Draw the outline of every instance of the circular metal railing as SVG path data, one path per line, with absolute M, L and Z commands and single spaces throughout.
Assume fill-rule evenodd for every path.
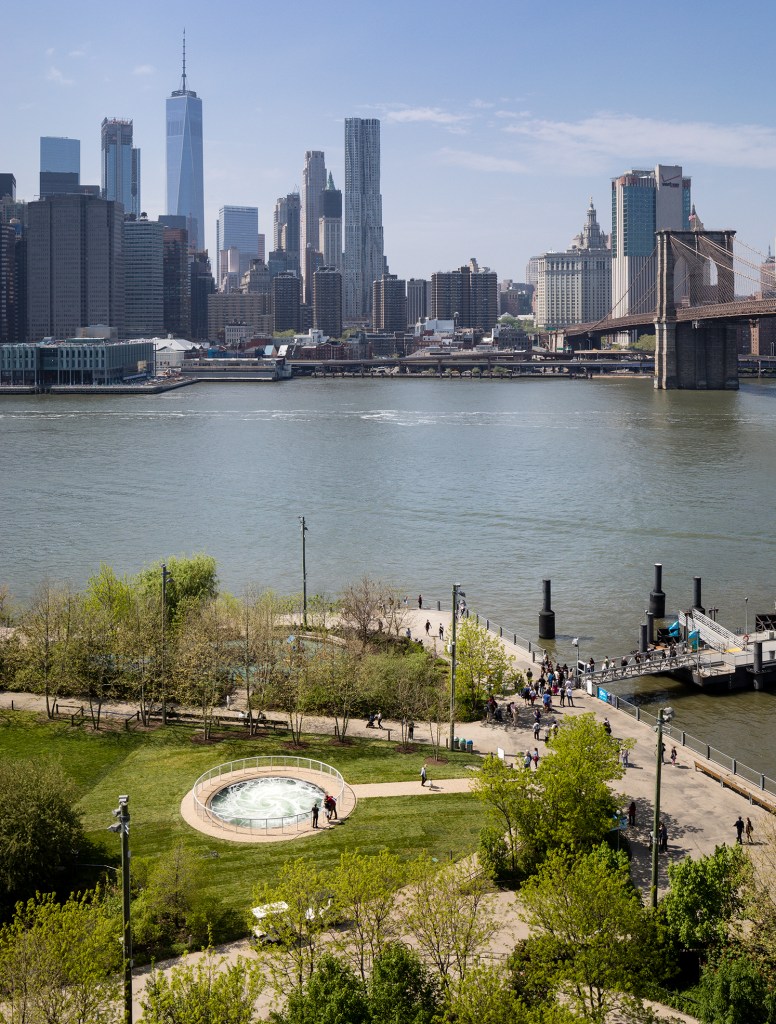
M 226 831 L 237 831 L 294 833 L 306 828 L 311 816 L 310 811 L 284 817 L 254 818 L 241 817 L 239 825 L 221 818 L 209 805 L 209 800 L 224 787 L 212 788 L 212 781 L 240 773 L 243 779 L 260 777 L 282 768 L 302 769 L 331 777 L 334 784 L 330 791 L 339 804 L 345 787 L 345 782 L 340 772 L 331 766 L 319 760 L 289 755 L 259 755 L 223 763 L 204 773 L 196 781 L 192 789 L 192 795 L 197 816 Z M 208 793 L 204 800 L 199 796 L 206 789 Z M 224 785 L 234 784 L 238 779 L 234 779 Z

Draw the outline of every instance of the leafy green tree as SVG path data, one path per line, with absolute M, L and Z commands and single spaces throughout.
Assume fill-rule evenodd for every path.
M 40 895 L 24 904 L 18 904 L 13 920 L 0 929 L 0 1023 L 5 1024 L 117 1024 L 123 1017 L 118 998 L 120 994 L 120 922 L 109 913 L 98 894 L 95 899 L 71 898 L 63 904 L 56 903 L 53 895 Z
M 138 891 L 133 905 L 134 935 L 136 945 L 152 955 L 157 956 L 172 951 L 179 952 L 196 947 L 207 939 L 208 922 L 205 906 L 200 895 L 201 866 L 196 857 L 179 842 L 166 854 L 150 862 L 138 861 L 134 868 L 134 883 Z
M 277 691 L 280 648 L 278 637 L 278 601 L 272 593 L 259 594 L 249 589 L 240 600 L 234 625 L 234 635 L 239 638 L 239 656 L 234 659 L 240 666 L 240 672 L 246 692 L 246 706 L 250 734 L 255 736 L 258 721 L 272 703 Z
M 174 629 L 182 619 L 190 606 L 215 598 L 219 590 L 216 561 L 213 557 L 202 553 L 187 557 L 169 557 L 166 562 L 169 575 L 166 592 L 167 611 L 170 624 Z M 138 574 L 133 583 L 139 590 L 161 603 L 162 581 L 162 562 L 159 561 L 144 569 Z
M 324 934 L 336 918 L 337 910 L 331 876 L 308 859 L 298 858 L 282 864 L 276 884 L 262 884 L 255 887 L 253 893 L 254 906 L 262 906 L 267 911 L 262 920 L 262 928 L 276 940 L 259 947 L 261 958 L 267 966 L 275 988 L 280 994 L 304 989 L 315 970 L 324 951 Z M 250 920 L 251 928 L 257 924 L 252 914 Z
M 612 815 L 617 811 L 617 803 L 609 784 L 622 777 L 624 770 L 620 761 L 617 741 L 604 730 L 593 714 L 584 714 L 565 722 L 553 740 L 550 754 L 541 759 L 536 775 L 541 797 L 542 813 L 536 822 L 536 840 L 539 851 L 565 847 L 573 852 L 581 852 L 600 842 L 611 827 Z
M 730 949 L 705 965 L 697 991 L 698 1013 L 703 1024 L 776 1024 L 776 987 L 772 971 L 767 975 L 763 973 L 762 965 L 752 962 L 743 951 Z
M 289 996 L 285 1013 L 278 1016 L 277 1021 L 286 1024 L 370 1024 L 373 1018 L 363 985 L 350 965 L 329 953 L 323 953 L 304 989 L 293 990 Z
M 621 992 L 637 993 L 646 983 L 661 979 L 665 974 L 653 932 L 653 919 L 641 905 L 640 898 L 630 879 L 627 858 L 603 845 L 574 857 L 557 851 L 551 852 L 536 874 L 523 885 L 520 893 L 524 919 L 537 935 L 528 941 L 534 946 L 533 963 L 543 961 L 546 976 L 575 1012 L 591 1022 L 604 1022 Z
M 403 924 L 424 957 L 434 968 L 445 991 L 450 991 L 456 982 L 464 977 L 487 945 L 495 930 L 494 920 L 484 901 L 487 890 L 486 879 L 467 862 L 458 862 L 439 868 L 425 855 L 411 865 L 410 886 L 401 907 Z
M 185 961 L 166 974 L 154 968 L 149 978 L 142 1002 L 144 1024 L 253 1024 L 260 1020 L 254 1006 L 264 986 L 258 963 L 241 958 L 232 963 L 215 955 L 209 947 L 204 956 L 193 963 Z
M 20 648 L 19 681 L 33 691 L 45 695 L 47 716 L 53 719 L 58 695 L 72 684 L 74 671 L 74 645 L 76 634 L 78 598 L 68 587 L 57 587 L 45 581 L 37 590 L 29 606 L 21 617 L 20 630 L 23 639 Z
M 538 1007 L 530 1007 L 523 1003 L 510 983 L 509 976 L 499 967 L 478 967 L 473 969 L 456 989 L 449 1002 L 444 1019 L 457 1024 L 571 1024 L 580 1020 L 566 1008 L 549 1004 Z
M 393 941 L 384 945 L 374 960 L 372 972 L 368 982 L 369 1003 L 374 1021 L 386 1024 L 430 1024 L 436 1017 L 441 1007 L 441 997 L 438 984 L 416 952 L 402 943 Z
M 205 738 L 209 739 L 212 733 L 214 708 L 220 702 L 222 694 L 230 690 L 236 639 L 231 628 L 233 620 L 223 599 L 214 598 L 188 607 L 178 631 L 177 652 L 174 668 L 176 690 L 183 701 L 197 706 L 202 716 Z
M 406 869 L 397 856 L 385 849 L 376 855 L 364 855 L 356 851 L 343 852 L 333 876 L 333 886 L 340 913 L 350 926 L 341 944 L 341 951 L 353 965 L 363 981 L 367 978 L 371 965 L 381 953 L 389 939 L 396 932 L 395 905 L 396 893 L 406 879 Z
M 77 795 L 71 779 L 66 776 L 58 762 L 42 759 L 34 760 L 0 760 L 0 903 L 52 884 L 58 870 L 71 863 L 85 842 L 80 813 L 76 808 Z
M 456 645 L 457 649 L 457 698 L 464 712 L 470 717 L 476 717 L 490 692 L 500 691 L 513 672 L 513 659 L 507 656 L 498 638 L 471 618 L 465 618 L 458 624 Z
M 362 699 L 359 683 L 359 664 L 363 655 L 357 644 L 349 643 L 344 647 L 329 643 L 322 644 L 318 656 L 313 663 L 314 669 L 312 683 L 311 704 L 322 714 L 331 716 L 334 720 L 335 735 L 341 742 L 345 741 L 352 715 L 357 712 L 361 705 Z
M 508 860 L 508 870 L 513 874 L 518 871 L 521 851 L 527 847 L 533 856 L 535 852 L 542 818 L 545 813 L 542 800 L 542 794 L 538 781 L 538 773 L 514 769 L 498 757 L 490 756 L 483 762 L 474 782 L 473 792 L 487 808 L 489 827 L 505 837 Z

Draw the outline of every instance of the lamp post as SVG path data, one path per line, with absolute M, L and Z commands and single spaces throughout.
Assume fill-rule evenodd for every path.
M 663 756 L 663 725 L 669 723 L 674 716 L 673 708 L 667 707 L 658 709 L 657 725 L 655 727 L 657 734 L 656 773 L 652 838 L 651 889 L 651 903 L 654 910 L 657 906 L 658 870 L 658 855 L 659 851 L 658 834 L 660 818 L 661 775 Z
M 133 1015 L 132 1002 L 132 946 L 130 906 L 130 866 L 129 833 L 130 814 L 128 807 L 129 796 L 122 794 L 119 798 L 119 807 L 112 812 L 118 821 L 108 827 L 110 831 L 121 834 L 121 856 L 123 920 L 122 946 L 124 966 L 123 990 L 124 994 L 124 1024 L 132 1024 Z
M 307 529 L 304 515 L 298 517 L 300 523 L 302 543 L 302 569 L 303 591 L 303 625 L 306 630 L 307 627 L 307 587 L 306 564 L 306 535 Z
M 744 600 L 745 602 L 745 629 L 744 631 L 747 636 L 749 632 L 748 625 L 748 604 L 749 598 L 747 595 Z
M 166 682 L 166 627 L 167 605 L 167 586 L 172 578 L 170 573 L 168 572 L 166 563 L 162 563 L 162 597 L 161 620 L 161 668 L 162 722 L 166 727 L 167 721 Z
M 451 660 L 450 683 L 450 707 L 449 740 L 449 750 L 453 750 L 455 727 L 455 705 L 456 683 L 457 651 L 456 647 L 457 641 L 457 612 L 458 598 L 466 596 L 461 587 L 460 583 L 454 583 L 452 590 L 452 620 L 450 650 Z
M 580 670 L 579 666 L 580 660 L 580 653 L 579 649 L 580 643 L 580 638 L 572 638 L 572 645 L 576 650 L 576 660 L 574 676 L 577 683 L 579 685 Z

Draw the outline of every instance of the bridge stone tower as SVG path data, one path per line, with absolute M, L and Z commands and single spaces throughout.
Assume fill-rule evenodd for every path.
M 738 364 L 735 327 L 720 319 L 703 321 L 702 304 L 713 290 L 717 301 L 732 300 L 734 296 L 733 246 L 734 231 L 679 231 L 661 230 L 656 232 L 658 261 L 657 270 L 657 286 L 655 376 L 654 383 L 656 389 L 725 390 L 738 390 Z M 691 307 L 699 306 L 696 318 L 677 320 L 675 281 L 678 260 L 673 240 L 682 243 L 682 251 L 692 250 L 698 258 L 683 259 L 687 269 L 685 281 L 687 297 Z M 716 266 L 717 286 L 709 283 L 711 263 Z M 719 248 L 702 245 L 706 239 Z

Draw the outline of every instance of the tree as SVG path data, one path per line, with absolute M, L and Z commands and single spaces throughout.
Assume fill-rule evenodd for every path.
M 304 989 L 318 964 L 324 950 L 323 935 L 338 914 L 331 877 L 305 858 L 286 861 L 281 867 L 276 885 L 265 884 L 255 887 L 253 894 L 254 905 L 262 906 L 266 910 L 261 926 L 276 940 L 259 948 L 262 958 L 267 965 L 277 991 L 281 993 Z M 251 925 L 255 926 L 256 920 L 251 916 Z
M 401 942 L 388 942 L 375 957 L 368 986 L 369 1003 L 374 1021 L 387 1024 L 431 1024 L 441 1007 L 441 999 L 438 985 L 416 952 Z
M 439 868 L 425 855 L 411 866 L 411 884 L 404 894 L 401 909 L 404 926 L 415 941 L 421 953 L 437 972 L 443 989 L 449 991 L 456 980 L 464 978 L 486 946 L 495 930 L 493 919 L 484 902 L 486 886 L 484 877 L 473 868 L 470 862 L 458 862 Z
M 773 973 L 764 974 L 762 965 L 752 962 L 743 950 L 728 950 L 707 964 L 703 970 L 697 992 L 698 1013 L 704 1024 L 776 1024 L 776 988 L 773 981 Z
M 220 701 L 222 695 L 231 685 L 234 638 L 231 628 L 232 623 L 225 602 L 219 597 L 188 607 L 179 629 L 174 675 L 177 691 L 185 701 L 197 705 L 201 713 L 205 738 L 209 739 L 212 733 L 214 708 Z
M 88 698 L 93 727 L 99 729 L 103 702 L 114 693 L 122 674 L 123 665 L 120 639 L 122 628 L 132 613 L 132 592 L 128 582 L 117 578 L 110 566 L 102 565 L 98 574 L 88 581 L 85 595 L 80 603 L 77 630 L 76 658 L 79 688 Z
M 168 578 L 166 592 L 167 615 L 173 629 L 177 626 L 190 606 L 215 598 L 218 593 L 217 565 L 213 557 L 201 553 L 188 557 L 171 557 L 167 559 Z M 144 569 L 135 577 L 133 584 L 143 593 L 161 603 L 162 571 L 162 564 L 161 560 Z
M 361 691 L 358 670 L 362 652 L 357 649 L 355 644 L 350 643 L 343 647 L 330 643 L 322 643 L 319 654 L 314 663 L 314 671 L 312 700 L 317 709 L 323 714 L 333 717 L 335 734 L 341 742 L 345 741 L 351 717 L 360 706 L 363 698 Z
M 475 779 L 473 790 L 476 797 L 486 806 L 490 826 L 506 840 L 509 871 L 514 875 L 518 870 L 521 850 L 527 850 L 531 858 L 535 856 L 537 835 L 541 820 L 545 813 L 537 773 L 514 769 L 501 759 L 490 755 L 483 763 Z
M 0 760 L 0 903 L 51 884 L 53 877 L 58 870 L 72 862 L 85 840 L 80 813 L 76 808 L 76 788 L 57 762 L 40 759 L 35 761 L 21 760 Z
M 56 587 L 45 581 L 37 590 L 30 605 L 22 617 L 20 627 L 22 638 L 20 653 L 21 657 L 21 681 L 35 692 L 42 692 L 45 698 L 48 718 L 54 717 L 57 698 L 60 690 L 72 680 L 73 668 L 72 657 L 78 599 L 69 589 Z
M 59 905 L 50 893 L 17 905 L 14 919 L 0 929 L 0 1023 L 8 1024 L 117 1024 L 123 1017 L 118 998 L 120 994 L 120 922 L 110 914 L 98 893 L 93 899 L 71 898 Z
M 208 923 L 204 905 L 200 896 L 201 862 L 179 842 L 166 854 L 150 862 L 138 861 L 135 868 L 133 881 L 138 890 L 133 909 L 135 943 L 155 956 L 172 951 L 180 952 L 198 945 L 207 939 Z
M 249 590 L 244 595 L 239 606 L 238 620 L 235 624 L 235 635 L 239 637 L 239 665 L 246 691 L 246 704 L 250 736 L 256 734 L 258 721 L 273 701 L 277 691 L 280 648 L 277 630 L 277 600 L 272 593 L 257 594 Z
M 519 997 L 510 983 L 509 976 L 499 967 L 475 967 L 457 987 L 450 1000 L 445 1020 L 453 1020 L 457 1024 L 571 1024 L 580 1020 L 564 1007 L 549 1004 L 534 1008 L 528 1007 Z
M 354 1024 L 370 1024 L 373 1018 L 362 983 L 350 966 L 329 953 L 325 953 L 321 957 L 304 989 L 293 990 L 289 995 L 285 1013 L 277 1016 L 285 1024 Z
M 209 947 L 196 963 L 185 962 L 173 967 L 168 975 L 154 968 L 150 975 L 142 1002 L 144 1024 L 253 1024 L 260 1019 L 254 1007 L 264 985 L 258 963 L 239 958 L 231 964 L 225 957 L 218 958 Z
M 639 896 L 630 879 L 627 858 L 603 845 L 589 852 L 570 856 L 565 852 L 551 851 L 535 876 L 527 880 L 521 888 L 522 917 L 538 935 L 527 941 L 535 948 L 530 962 L 542 963 L 545 976 L 576 1012 L 592 1022 L 604 1022 L 619 993 L 636 991 L 645 984 L 663 978 L 665 971 L 657 953 L 651 915 L 642 907 Z
M 722 846 L 715 847 L 714 853 L 694 860 L 688 857 L 680 862 L 669 864 L 668 871 L 670 884 L 669 891 L 660 902 L 660 909 L 669 929 L 676 939 L 685 949 L 701 953 L 724 944 L 729 936 L 731 923 L 744 907 L 744 889 L 749 877 L 749 863 L 741 846 Z
M 385 850 L 374 856 L 363 855 L 356 851 L 342 853 L 333 877 L 334 889 L 339 910 L 343 918 L 348 921 L 349 929 L 341 944 L 341 951 L 352 963 L 364 983 L 371 967 L 396 929 L 394 910 L 396 893 L 406 879 L 406 869 L 397 856 Z
M 345 626 L 353 630 L 364 647 L 377 624 L 383 597 L 383 586 L 366 575 L 356 582 L 346 587 L 341 596 L 340 605 L 340 617 Z
M 513 659 L 507 656 L 500 641 L 484 627 L 471 618 L 465 618 L 458 624 L 456 645 L 457 651 L 457 697 L 466 713 L 471 717 L 476 716 L 490 692 L 501 690 L 513 671 Z

